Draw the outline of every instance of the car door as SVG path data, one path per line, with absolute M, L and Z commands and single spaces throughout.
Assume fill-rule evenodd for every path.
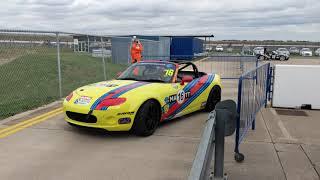
M 195 92 L 190 92 L 197 86 L 199 86 L 199 78 L 198 72 L 196 68 L 193 64 L 191 64 L 188 66 L 183 67 L 183 69 L 179 69 L 178 73 L 182 74 L 182 76 L 192 76 L 193 80 L 190 82 L 185 82 L 181 83 L 182 79 L 178 80 L 174 85 L 177 89 L 176 96 L 176 102 L 179 107 L 179 108 L 176 113 L 176 116 L 179 116 L 187 114 L 195 111 L 199 109 L 199 103 L 196 98 L 194 98 L 192 93 L 197 93 Z

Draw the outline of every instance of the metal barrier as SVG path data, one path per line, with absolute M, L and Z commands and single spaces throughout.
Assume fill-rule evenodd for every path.
M 222 79 L 238 79 L 241 75 L 242 74 L 258 66 L 258 61 L 256 57 L 254 56 L 223 56 L 207 55 L 209 56 L 205 56 L 200 60 L 195 62 L 195 63 L 198 67 L 199 71 L 210 73 L 216 73 L 220 75 Z
M 262 107 L 267 104 L 267 100 L 268 94 L 270 90 L 270 83 L 271 77 L 270 62 L 265 64 L 261 65 L 254 69 L 248 72 L 243 74 L 239 79 L 238 90 L 238 101 L 237 110 L 239 114 L 237 121 L 236 135 L 235 142 L 235 160 L 239 162 L 243 161 L 244 155 L 239 152 L 239 146 L 241 142 L 242 142 L 250 127 L 254 130 L 255 128 L 255 121 L 256 115 Z
M 232 100 L 225 100 L 217 104 L 215 110 L 209 113 L 209 118 L 206 122 L 199 146 L 188 178 L 190 180 L 207 180 L 213 178 L 217 180 L 226 179 L 226 174 L 224 174 L 224 152 L 225 136 L 229 136 L 233 134 L 235 130 L 236 118 L 236 103 Z M 212 157 L 214 160 L 214 172 L 211 172 Z

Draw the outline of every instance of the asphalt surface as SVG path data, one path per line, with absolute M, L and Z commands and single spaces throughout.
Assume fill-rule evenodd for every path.
M 58 179 L 62 180 L 81 179 L 137 179 L 141 180 L 166 179 L 186 179 L 190 170 L 200 139 L 203 126 L 208 114 L 202 112 L 198 112 L 161 125 L 154 135 L 144 138 L 135 136 L 128 133 L 109 133 L 102 131 L 80 129 L 69 126 L 63 119 L 62 113 L 53 117 L 18 131 L 6 137 L 0 139 L 0 179 L 20 180 L 39 179 Z M 319 179 L 320 165 L 320 134 L 318 128 L 320 124 L 320 111 L 305 111 L 307 116 L 295 116 L 279 115 L 272 107 L 262 110 L 257 116 L 256 131 L 250 131 L 244 142 L 240 146 L 240 150 L 245 156 L 244 162 L 239 164 L 233 160 L 234 136 L 226 138 L 225 171 L 231 179 L 272 179 L 276 180 L 295 179 Z M 49 111 L 54 107 L 60 107 L 59 103 L 33 112 L 25 113 L 0 122 L 0 130 Z M 223 82 L 224 88 L 223 99 L 236 99 L 237 80 L 227 80 Z

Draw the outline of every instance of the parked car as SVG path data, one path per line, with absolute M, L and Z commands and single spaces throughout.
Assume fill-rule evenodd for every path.
M 320 56 L 320 48 L 318 48 L 315 52 L 316 57 L 317 56 Z
M 216 51 L 217 51 L 220 52 L 218 51 L 223 52 L 224 49 L 223 48 L 221 45 L 217 45 L 216 47 Z
M 303 56 L 312 56 L 312 50 L 311 52 L 310 48 L 302 48 L 300 51 L 300 55 Z
M 279 54 L 289 56 L 290 54 L 290 52 L 285 48 L 279 48 L 275 51 Z
M 290 53 L 293 54 L 299 54 L 299 49 L 296 47 L 291 47 L 289 50 Z
M 285 50 L 279 50 L 280 49 L 281 49 L 283 48 L 281 48 L 280 47 L 277 51 L 276 49 L 276 51 L 272 51 L 270 55 L 269 54 L 269 59 L 274 60 L 278 60 L 282 61 L 289 60 L 290 54 L 289 52 L 283 51 Z M 283 49 L 285 49 L 286 50 L 284 47 Z
M 208 51 L 212 51 L 212 47 L 208 46 L 207 45 L 205 49 L 208 53 Z
M 254 54 L 259 55 L 263 55 L 264 53 L 264 47 L 255 47 L 253 50 Z

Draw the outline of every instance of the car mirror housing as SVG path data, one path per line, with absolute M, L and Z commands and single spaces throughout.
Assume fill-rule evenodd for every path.
M 179 84 L 183 85 L 187 82 L 191 82 L 193 79 L 193 77 L 191 76 L 183 76 L 182 79 L 181 83 Z

